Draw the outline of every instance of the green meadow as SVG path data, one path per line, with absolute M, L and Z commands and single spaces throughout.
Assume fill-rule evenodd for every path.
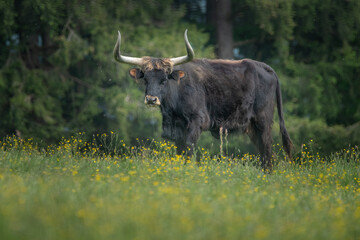
M 63 140 L 58 144 L 45 148 L 39 147 L 31 141 L 12 137 L 5 138 L 1 143 L 0 156 L 0 239 L 161 239 L 352 239 L 360 239 L 360 151 L 357 147 L 346 149 L 327 157 L 311 152 L 311 147 L 304 146 L 293 162 L 283 157 L 281 148 L 274 146 L 275 170 L 270 174 L 263 172 L 257 162 L 258 157 L 246 154 L 235 158 L 212 156 L 204 149 L 199 149 L 197 153 L 201 160 L 200 165 L 193 160 L 187 160 L 175 154 L 176 150 L 174 146 L 166 142 L 154 142 L 141 146 L 128 146 L 117 140 L 113 134 L 101 136 L 108 141 L 98 142 L 86 142 L 80 134 L 75 137 Z

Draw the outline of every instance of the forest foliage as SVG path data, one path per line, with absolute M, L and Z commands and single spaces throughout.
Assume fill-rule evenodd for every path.
M 117 36 L 117 30 L 121 30 L 123 38 L 121 48 L 124 54 L 134 56 L 170 57 L 184 55 L 185 49 L 182 36 L 185 29 L 189 29 L 189 38 L 198 58 L 216 58 L 215 49 L 219 47 L 214 36 L 216 30 L 207 16 L 207 5 L 214 1 L 161 0 L 157 1 L 147 0 L 134 1 L 112 0 L 71 1 L 67 0 L 44 1 L 35 0 L 5 0 L 0 2 L 0 21 L 4 24 L 0 30 L 0 39 L 2 46 L 0 50 L 0 136 L 16 134 L 25 138 L 32 138 L 40 142 L 57 142 L 62 137 L 70 136 L 80 131 L 90 135 L 113 131 L 119 134 L 125 142 L 135 144 L 139 139 L 160 138 L 161 118 L 159 110 L 146 108 L 143 103 L 143 84 L 138 84 L 128 77 L 129 66 L 115 63 L 112 52 Z M 229 22 L 233 25 L 234 59 L 251 58 L 268 63 L 277 71 L 281 82 L 287 127 L 298 151 L 302 144 L 313 138 L 317 149 L 323 152 L 331 152 L 351 145 L 360 144 L 360 37 L 360 2 L 356 0 L 303 0 L 299 1 L 277 0 L 242 0 L 232 2 L 232 11 Z M 250 149 L 247 139 L 235 137 L 229 141 L 230 148 Z M 214 140 L 204 134 L 200 143 L 211 148 L 214 144 Z M 274 137 L 279 136 L 275 120 Z

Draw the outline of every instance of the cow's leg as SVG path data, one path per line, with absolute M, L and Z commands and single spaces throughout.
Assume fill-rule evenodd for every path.
M 163 130 L 162 133 L 161 137 L 167 140 L 173 140 L 173 138 L 172 119 L 171 120 L 170 116 L 163 114 L 162 129 Z
M 176 139 L 175 144 L 177 148 L 177 154 L 180 155 L 185 154 L 187 149 L 184 139 Z
M 186 156 L 186 158 L 184 164 L 190 159 L 193 154 L 194 148 L 194 144 L 187 144 L 185 139 L 177 139 L 175 143 L 175 144 L 177 148 L 177 153 L 178 155 L 182 155 Z
M 202 123 L 200 118 L 196 118 L 189 123 L 187 132 L 186 137 L 186 144 L 190 149 L 189 153 L 190 153 L 192 156 L 194 152 L 194 148 L 195 148 L 199 138 L 201 134 L 201 129 Z M 197 156 L 196 162 L 200 162 L 200 156 Z
M 250 125 L 247 129 L 247 134 L 250 138 L 253 144 L 258 148 L 258 141 L 259 137 L 258 136 L 258 132 L 256 128 L 256 126 L 253 120 L 252 120 Z
M 173 122 L 173 124 L 171 136 L 172 140 L 174 140 L 177 148 L 177 153 L 178 155 L 182 155 L 186 153 L 187 152 L 186 139 L 185 128 L 186 130 L 186 124 L 182 119 L 176 118 L 172 120 Z
M 252 141 L 257 147 L 259 151 L 261 158 L 261 165 L 264 170 L 272 171 L 272 164 L 271 160 L 272 156 L 272 148 L 271 125 L 271 121 L 269 122 L 264 119 L 259 120 L 256 122 L 252 122 L 251 127 L 249 133 L 248 133 Z
M 184 134 L 178 134 L 178 138 L 176 139 L 175 143 L 177 147 L 177 153 L 180 154 L 186 154 L 188 160 L 192 155 L 193 155 L 196 144 L 200 136 L 201 132 L 201 121 L 197 119 L 190 121 L 186 128 Z M 197 162 L 201 161 L 200 160 L 199 155 L 197 158 Z
M 263 129 L 261 133 L 260 148 L 262 168 L 265 170 L 273 171 L 272 170 L 272 164 L 271 160 L 272 156 L 272 143 L 271 130 L 271 126 L 268 126 Z
M 175 143 L 177 147 L 177 154 L 186 154 L 188 160 L 191 156 L 192 156 L 198 140 L 202 131 L 202 127 L 206 126 L 207 121 L 206 123 L 207 118 L 202 115 L 199 115 L 199 116 L 186 122 L 180 121 L 176 122 L 175 127 L 176 125 L 176 134 Z M 201 161 L 200 160 L 200 156 L 197 156 L 197 162 Z
M 180 155 L 185 155 L 186 157 L 185 164 L 190 159 L 193 154 L 195 144 L 191 143 L 188 139 L 188 136 L 185 131 L 185 134 L 179 135 L 178 134 L 178 138 L 175 140 L 175 144 L 177 148 L 177 154 Z

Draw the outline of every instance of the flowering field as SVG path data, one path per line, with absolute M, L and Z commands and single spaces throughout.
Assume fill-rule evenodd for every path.
M 1 142 L 0 157 L 0 239 L 302 239 L 360 239 L 360 149 L 352 148 L 326 158 L 313 154 L 304 146 L 295 164 L 281 157 L 276 158 L 274 171 L 270 174 L 264 173 L 256 164 L 256 157 L 247 155 L 234 159 L 210 157 L 204 148 L 199 150 L 201 165 L 189 161 L 184 165 L 184 158 L 175 154 L 175 147 L 165 142 L 153 142 L 150 147 L 130 147 L 116 140 L 113 135 L 107 136 L 110 141 L 104 141 L 100 144 L 85 142 L 80 135 L 69 139 L 64 139 L 57 145 L 44 149 L 38 147 L 29 140 L 8 137 Z

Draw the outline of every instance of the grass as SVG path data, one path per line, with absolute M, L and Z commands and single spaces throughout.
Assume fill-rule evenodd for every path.
M 304 145 L 295 165 L 284 158 L 277 157 L 273 174 L 266 174 L 256 165 L 256 156 L 245 155 L 237 159 L 213 158 L 203 149 L 199 150 L 202 162 L 200 166 L 191 161 L 184 165 L 184 158 L 175 154 L 175 147 L 165 142 L 153 142 L 151 148 L 125 146 L 113 133 L 109 136 L 102 135 L 103 141 L 89 143 L 84 141 L 80 135 L 69 139 L 65 139 L 56 146 L 50 146 L 46 149 L 40 149 L 30 140 L 9 137 L 0 142 L 0 239 L 355 239 L 360 239 L 360 169 L 359 164 L 360 152 L 358 148 L 351 148 L 326 158 L 313 154 Z M 112 146 L 115 141 L 119 147 Z

